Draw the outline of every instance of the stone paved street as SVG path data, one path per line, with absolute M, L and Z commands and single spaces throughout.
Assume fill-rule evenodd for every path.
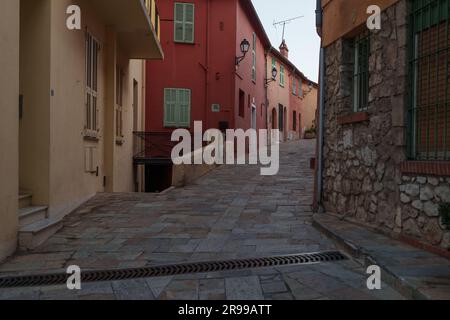
M 336 249 L 332 243 L 311 226 L 312 214 L 310 207 L 312 200 L 312 172 L 309 167 L 309 160 L 313 153 L 314 141 L 282 143 L 280 171 L 277 176 L 269 177 L 260 176 L 258 166 L 223 166 L 199 180 L 196 184 L 159 195 L 147 194 L 103 194 L 97 196 L 66 219 L 63 229 L 31 253 L 20 253 L 0 266 L 0 275 L 60 272 L 70 265 L 78 265 L 83 270 L 96 270 L 137 267 L 184 262 L 260 257 L 284 254 L 302 253 Z M 400 295 L 385 284 L 380 292 L 366 290 L 366 276 L 363 268 L 354 260 L 340 262 L 305 266 L 294 266 L 199 274 L 116 282 L 83 284 L 83 291 L 71 292 L 63 287 L 0 289 L 0 298 L 7 299 L 21 298 L 28 299 L 212 299 L 401 299 Z

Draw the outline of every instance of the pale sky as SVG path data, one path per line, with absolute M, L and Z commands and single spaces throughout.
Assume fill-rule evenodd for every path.
M 317 82 L 318 78 L 320 39 L 316 33 L 315 22 L 315 18 L 316 0 L 252 0 L 267 33 L 274 47 L 278 49 L 282 39 L 282 26 L 273 27 L 273 23 L 278 21 L 285 20 L 300 16 L 304 16 L 303 18 L 293 21 L 286 25 L 285 39 L 289 50 L 289 60 L 293 63 L 310 79 Z

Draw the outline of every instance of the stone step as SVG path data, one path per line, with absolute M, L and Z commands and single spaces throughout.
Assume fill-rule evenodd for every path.
M 19 194 L 19 209 L 25 208 L 31 206 L 32 200 L 32 196 L 33 195 L 24 193 L 25 194 L 20 193 L 22 194 Z
M 43 206 L 28 206 L 30 207 L 21 208 L 19 211 L 19 226 L 22 227 L 41 221 L 47 218 L 47 207 Z
M 47 218 L 45 219 L 23 227 L 19 228 L 19 245 L 20 249 L 26 251 L 34 249 L 46 241 L 50 237 L 60 230 L 63 226 L 63 219 Z

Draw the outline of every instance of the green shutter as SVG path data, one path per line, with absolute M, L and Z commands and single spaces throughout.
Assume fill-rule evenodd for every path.
M 184 26 L 185 31 L 184 34 L 184 41 L 188 43 L 193 43 L 194 41 L 194 4 L 185 4 Z
M 178 92 L 177 97 L 178 95 L 178 100 L 177 104 L 178 106 L 177 110 L 178 114 L 178 127 L 190 128 L 190 123 L 191 101 L 191 91 L 187 89 L 179 89 Z
M 285 79 L 284 66 L 280 65 L 280 85 L 284 87 L 285 83 Z
M 176 42 L 182 42 L 184 38 L 184 4 L 180 3 L 175 3 L 174 25 L 174 37 Z
M 176 90 L 174 89 L 170 89 L 166 88 L 165 90 L 164 88 L 164 126 L 167 127 L 172 127 L 176 126 Z
M 174 38 L 175 42 L 190 43 L 194 43 L 194 27 L 195 13 L 194 4 L 190 3 L 175 3 L 174 24 Z

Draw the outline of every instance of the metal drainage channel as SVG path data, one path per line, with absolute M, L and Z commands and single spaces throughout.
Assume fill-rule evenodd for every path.
M 82 272 L 81 277 L 82 282 L 92 282 L 115 281 L 167 276 L 237 270 L 268 267 L 309 264 L 314 264 L 326 262 L 334 262 L 348 259 L 340 252 L 335 251 L 331 252 L 324 252 L 289 255 L 261 258 L 221 261 L 190 263 L 160 266 L 147 267 L 132 269 L 121 269 L 105 271 L 92 271 Z M 50 274 L 25 276 L 7 277 L 0 278 L 0 288 L 10 288 L 61 285 L 66 284 L 70 275 L 64 273 L 58 274 Z

